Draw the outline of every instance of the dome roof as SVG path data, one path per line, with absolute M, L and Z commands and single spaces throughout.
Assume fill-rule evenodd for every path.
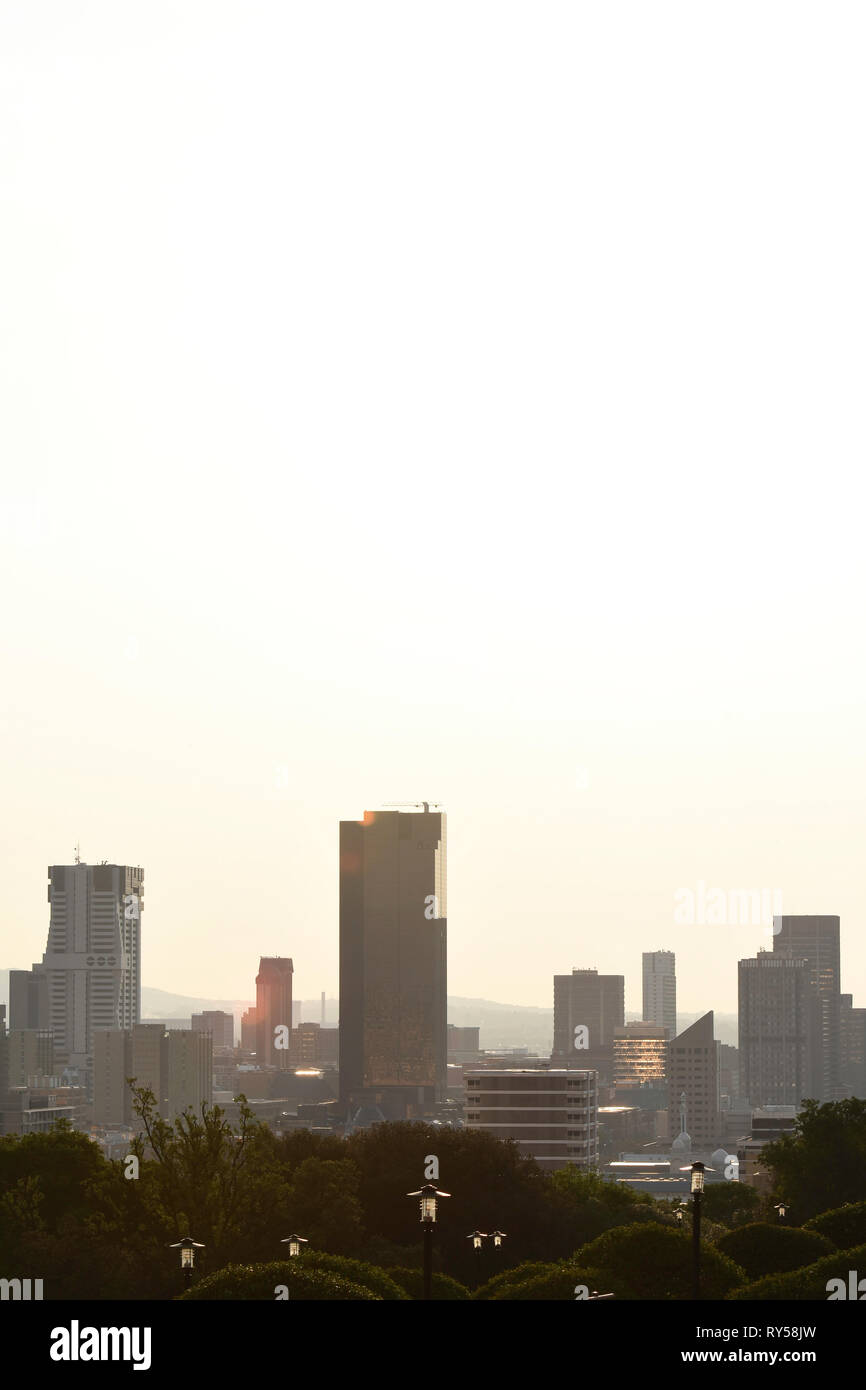
M 672 1150 L 678 1152 L 687 1152 L 691 1150 L 692 1144 L 691 1138 L 687 1132 L 682 1131 L 678 1137 L 672 1142 Z
M 720 1147 L 711 1154 L 711 1166 L 720 1170 L 724 1170 L 728 1163 L 729 1157 L 728 1151 Z

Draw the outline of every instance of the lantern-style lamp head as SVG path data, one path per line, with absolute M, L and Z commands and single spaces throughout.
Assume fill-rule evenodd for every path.
M 408 1196 L 420 1197 L 421 1223 L 427 1225 L 434 1223 L 437 1218 L 437 1204 L 438 1198 L 451 1196 L 446 1192 L 438 1190 L 432 1183 L 427 1183 L 421 1189 L 409 1193 Z
M 506 1233 L 497 1230 L 490 1234 L 495 1248 L 501 1248 L 503 1240 L 506 1238 Z
M 282 1239 L 280 1243 L 286 1243 L 288 1246 L 288 1253 L 289 1257 L 293 1257 L 299 1254 L 303 1244 L 309 1243 L 307 1239 L 295 1234 L 293 1234 L 288 1237 Z
M 473 1249 L 477 1251 L 481 1250 L 486 1234 L 476 1230 L 466 1237 L 473 1241 Z
M 778 1212 L 780 1219 L 784 1219 L 789 1209 L 788 1205 L 783 1202 L 779 1202 L 774 1209 Z
M 681 1168 L 680 1171 L 691 1173 L 691 1193 L 694 1195 L 701 1195 L 704 1190 L 704 1176 L 706 1172 L 712 1172 L 717 1171 L 701 1162 L 696 1161 Z
M 186 1236 L 181 1241 L 170 1244 L 169 1248 L 180 1249 L 181 1255 L 181 1268 L 185 1270 L 191 1270 L 194 1266 L 195 1254 L 195 1250 L 205 1248 L 203 1244 L 195 1241 L 190 1237 Z

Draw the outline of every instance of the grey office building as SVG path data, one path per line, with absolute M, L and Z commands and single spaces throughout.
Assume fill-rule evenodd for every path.
M 815 1078 L 816 1098 L 825 1103 L 842 1098 L 844 1091 L 841 1074 L 841 1030 L 840 917 L 818 915 L 793 916 L 774 916 L 773 953 L 778 956 L 808 961 L 812 991 L 818 1002 L 821 1058 L 820 1075 Z
M 554 975 L 554 1037 L 553 1058 L 570 1066 L 598 1070 L 600 1084 L 611 1084 L 613 1079 L 613 1047 L 616 1031 L 624 1026 L 624 997 L 625 981 L 623 975 L 600 975 L 596 969 L 573 969 L 570 975 Z
M 769 1105 L 799 1105 L 804 1099 L 817 1098 L 822 1085 L 821 1021 L 818 1001 L 812 983 L 812 967 L 808 961 L 767 951 L 739 962 L 739 1055 L 741 1092 L 754 1108 Z
M 642 953 L 643 1021 L 668 1028 L 668 1037 L 672 1039 L 676 1036 L 676 987 L 675 954 L 668 950 Z
M 93 1037 L 94 1029 L 133 1027 L 140 1019 L 141 969 L 141 912 L 143 908 L 143 869 L 105 863 L 94 865 L 78 863 L 48 868 L 49 932 L 43 960 L 29 972 L 14 972 L 15 1020 L 27 1017 L 28 1023 L 17 1022 L 17 1026 L 50 1030 L 54 1036 L 55 1066 L 76 1070 L 81 1083 L 92 1095 Z

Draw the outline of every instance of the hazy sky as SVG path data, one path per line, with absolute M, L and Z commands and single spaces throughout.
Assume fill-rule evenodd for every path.
M 675 924 L 677 889 L 781 889 L 786 911 L 841 914 L 844 988 L 864 1005 L 864 540 L 862 508 L 866 294 L 862 5 L 550 3 L 235 3 L 5 2 L 0 9 L 0 451 L 2 461 L 3 763 L 0 966 L 28 966 L 45 949 L 47 864 L 102 859 L 145 866 L 144 983 L 204 997 L 251 997 L 259 954 L 293 955 L 297 996 L 337 992 L 337 824 L 392 800 L 439 800 L 449 815 L 449 992 L 549 1006 L 553 974 L 584 965 L 627 975 L 626 1008 L 640 1010 L 640 951 L 676 950 L 681 1009 L 736 1009 L 736 961 L 769 941 L 759 927 Z

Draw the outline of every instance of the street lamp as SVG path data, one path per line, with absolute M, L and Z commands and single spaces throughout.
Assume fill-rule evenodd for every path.
M 474 1250 L 480 1253 L 484 1239 L 487 1238 L 486 1234 L 476 1230 L 465 1238 L 473 1240 L 473 1250 Z
M 288 1254 L 290 1258 L 299 1255 L 302 1244 L 309 1243 L 307 1239 L 292 1233 L 289 1237 L 281 1239 L 280 1243 L 284 1243 L 288 1244 Z
M 778 1213 L 780 1220 L 784 1220 L 789 1210 L 789 1206 L 783 1202 L 779 1202 L 774 1208 Z
M 503 1240 L 508 1237 L 506 1233 L 497 1230 L 490 1234 L 495 1249 L 501 1249 Z
M 203 1244 L 195 1241 L 188 1235 L 178 1242 L 170 1244 L 168 1248 L 180 1249 L 181 1255 L 181 1268 L 187 1288 L 191 1283 L 195 1257 L 195 1250 L 206 1248 Z
M 693 1220 L 692 1238 L 693 1248 L 693 1296 L 696 1301 L 700 1298 L 700 1236 L 701 1202 L 704 1190 L 705 1172 L 716 1170 L 706 1167 L 701 1161 L 696 1161 L 679 1171 L 691 1171 L 691 1185 Z
M 432 1248 L 434 1227 L 437 1217 L 438 1199 L 452 1195 L 437 1189 L 433 1183 L 427 1183 L 421 1189 L 406 1194 L 411 1197 L 420 1197 L 421 1222 L 423 1233 L 423 1299 L 430 1300 L 432 1292 Z

